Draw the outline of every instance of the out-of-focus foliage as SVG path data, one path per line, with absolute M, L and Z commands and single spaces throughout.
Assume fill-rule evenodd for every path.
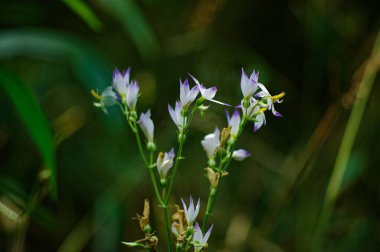
M 111 82 L 111 71 L 115 66 L 122 68 L 132 67 L 133 77 L 139 81 L 141 93 L 138 106 L 139 112 L 151 108 L 155 124 L 159 151 L 166 151 L 176 144 L 175 131 L 167 111 L 167 102 L 173 104 L 179 93 L 179 80 L 191 73 L 204 83 L 218 85 L 217 99 L 236 105 L 240 100 L 240 68 L 259 70 L 261 80 L 275 93 L 286 91 L 286 99 L 279 109 L 284 118 L 268 118 L 267 126 L 255 134 L 250 130 L 245 131 L 239 146 L 250 151 L 253 155 L 243 163 L 232 163 L 228 179 L 224 180 L 210 221 L 215 224 L 208 251 L 309 251 L 314 247 L 321 251 L 378 251 L 380 246 L 379 193 L 380 112 L 379 79 L 376 75 L 379 68 L 379 54 L 371 53 L 380 27 L 379 4 L 375 1 L 258 1 L 198 0 L 194 1 L 122 0 L 98 0 L 30 1 L 14 0 L 0 4 L 0 185 L 0 251 L 20 251 L 20 244 L 28 251 L 134 251 L 120 243 L 140 239 L 138 223 L 132 219 L 141 209 L 145 197 L 152 201 L 153 227 L 162 227 L 162 213 L 157 206 L 147 174 L 138 156 L 133 137 L 122 117 L 111 107 L 108 117 L 92 106 L 91 88 L 101 90 Z M 203 175 L 207 159 L 200 146 L 201 138 L 218 126 L 225 126 L 224 108 L 213 105 L 205 120 L 195 116 L 183 154 L 190 162 L 180 167 L 172 202 L 179 202 L 180 197 L 202 197 L 202 211 L 207 201 L 208 181 Z M 318 239 L 315 239 L 328 184 L 337 181 L 331 179 L 339 151 L 348 149 L 342 143 L 344 133 L 353 140 L 352 150 L 348 150 L 342 183 L 334 202 L 328 206 L 330 215 Z M 354 112 L 352 108 L 367 77 L 369 66 L 374 76 L 372 89 L 364 104 L 357 131 L 352 131 L 348 122 Z M 45 189 L 43 168 L 52 169 L 50 189 L 57 185 L 57 198 L 39 193 Z M 26 222 L 21 223 L 27 232 L 21 232 L 17 225 L 18 217 L 25 210 L 32 209 Z M 158 242 L 165 252 L 164 239 Z M 158 234 L 164 234 L 164 230 L 158 228 Z

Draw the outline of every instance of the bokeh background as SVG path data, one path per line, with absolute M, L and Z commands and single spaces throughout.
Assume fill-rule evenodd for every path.
M 285 117 L 277 119 L 268 113 L 267 126 L 256 133 L 247 128 L 238 146 L 249 150 L 253 155 L 243 162 L 233 162 L 227 179 L 223 181 L 211 221 L 215 226 L 209 244 L 209 251 L 380 251 L 380 130 L 380 91 L 378 79 L 380 40 L 375 41 L 380 28 L 379 4 L 375 1 L 332 1 L 316 0 L 264 1 L 198 0 L 194 1 L 124 0 L 98 0 L 28 1 L 14 0 L 0 2 L 0 251 L 137 251 L 120 244 L 142 238 L 135 215 L 141 213 L 144 197 L 152 201 L 153 226 L 163 235 L 161 210 L 157 208 L 147 171 L 142 166 L 133 137 L 117 108 L 111 108 L 108 116 L 92 106 L 91 88 L 101 90 L 111 83 L 113 69 L 132 67 L 132 77 L 139 81 L 141 93 L 138 105 L 139 111 L 152 110 L 159 150 L 167 151 L 176 144 L 175 127 L 167 113 L 167 103 L 173 104 L 179 95 L 179 78 L 186 78 L 190 72 L 204 83 L 218 86 L 217 99 L 237 105 L 241 99 L 240 82 L 241 66 L 248 71 L 259 70 L 261 80 L 273 94 L 286 91 L 285 101 L 276 107 Z M 190 195 L 201 198 L 204 212 L 208 191 L 208 182 L 203 169 L 206 165 L 206 158 L 199 141 L 216 126 L 226 126 L 225 108 L 213 104 L 205 119 L 195 116 L 184 152 L 186 159 L 179 171 L 172 200 L 173 204 Z M 160 241 L 160 251 L 166 251 L 164 236 Z

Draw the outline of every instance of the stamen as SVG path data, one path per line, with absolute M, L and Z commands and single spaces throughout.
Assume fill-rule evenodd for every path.
M 283 92 L 277 95 L 269 97 L 273 100 L 277 100 L 283 98 L 285 96 L 285 92 Z
M 101 100 L 102 100 L 102 98 L 95 90 L 91 90 L 91 93 L 96 99 Z

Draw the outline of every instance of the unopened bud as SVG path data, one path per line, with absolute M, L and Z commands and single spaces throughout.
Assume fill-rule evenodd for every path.
M 156 147 L 155 143 L 151 142 L 148 142 L 147 145 L 147 149 L 149 152 L 153 152 L 156 151 Z
M 161 178 L 160 181 L 161 186 L 164 188 L 167 186 L 167 182 L 166 178 Z
M 213 167 L 217 166 L 216 165 L 216 163 L 214 159 L 209 159 L 208 162 L 208 166 Z
M 249 98 L 244 98 L 243 105 L 244 108 L 247 109 L 249 108 L 250 104 Z

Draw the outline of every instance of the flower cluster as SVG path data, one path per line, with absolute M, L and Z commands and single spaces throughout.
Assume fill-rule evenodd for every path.
M 193 199 L 190 195 L 190 202 L 188 207 L 182 198 L 182 203 L 183 209 L 180 209 L 177 205 L 177 210 L 173 217 L 172 232 L 176 237 L 177 242 L 175 247 L 180 251 L 186 250 L 190 245 L 193 245 L 195 251 L 200 251 L 204 248 L 207 248 L 207 242 L 212 230 L 213 226 L 211 226 L 204 236 L 198 223 L 195 222 L 200 210 L 200 198 L 195 207 Z
M 150 110 L 138 116 L 137 105 L 139 94 L 139 86 L 137 81 L 130 78 L 130 69 L 121 72 L 116 68 L 113 75 L 112 85 L 106 87 L 102 93 L 91 91 L 92 95 L 96 98 L 95 106 L 101 108 L 106 114 L 108 107 L 118 105 L 124 115 L 132 131 L 135 135 L 139 152 L 144 163 L 149 172 L 156 198 L 164 212 L 168 251 L 172 251 L 172 235 L 176 238 L 176 251 L 188 251 L 192 246 L 195 252 L 199 252 L 208 247 L 207 242 L 213 229 L 213 225 L 206 231 L 207 221 L 211 214 L 220 184 L 222 178 L 228 175 L 228 170 L 231 160 L 242 161 L 251 155 L 247 150 L 236 148 L 236 144 L 245 126 L 251 122 L 255 132 L 266 124 L 265 111 L 270 111 L 276 116 L 282 116 L 275 109 L 275 103 L 281 103 L 285 92 L 272 96 L 264 85 L 259 82 L 259 72 L 253 71 L 249 77 L 242 68 L 240 85 L 243 96 L 240 105 L 236 107 L 231 116 L 226 110 L 227 124 L 221 131 L 217 126 L 212 133 L 206 135 L 201 143 L 207 157 L 207 166 L 206 171 L 210 184 L 210 189 L 202 227 L 196 222 L 200 209 L 200 198 L 195 206 L 192 196 L 188 205 L 182 199 L 182 209 L 176 204 L 176 211 L 172 216 L 172 221 L 170 226 L 169 213 L 169 202 L 171 198 L 174 180 L 181 160 L 183 160 L 182 152 L 193 116 L 198 111 L 202 117 L 210 106 L 209 101 L 226 107 L 231 107 L 226 103 L 214 99 L 217 92 L 217 87 L 207 87 L 189 73 L 190 79 L 195 83 L 191 87 L 188 79 L 179 81 L 179 97 L 175 102 L 175 106 L 168 105 L 168 112 L 177 129 L 178 149 L 171 148 L 169 151 L 156 154 L 155 129 Z M 131 247 L 141 247 L 155 251 L 158 244 L 158 238 L 149 223 L 150 208 L 148 200 L 145 200 L 143 215 L 136 217 L 139 221 L 141 230 L 144 234 L 144 238 L 133 242 L 125 242 L 124 244 Z M 143 147 L 140 134 L 144 136 L 147 144 Z

